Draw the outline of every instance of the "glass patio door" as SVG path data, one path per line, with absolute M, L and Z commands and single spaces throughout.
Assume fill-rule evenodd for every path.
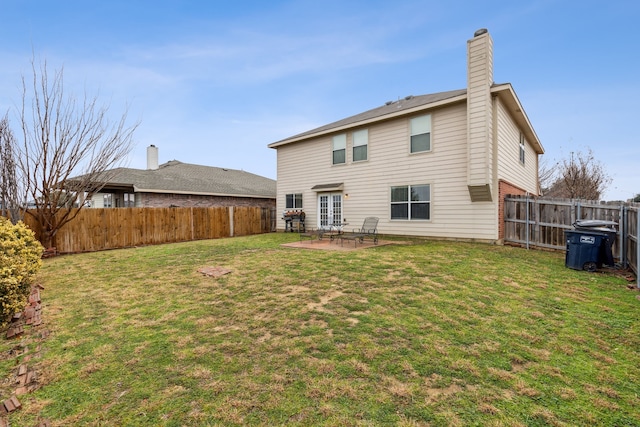
M 325 193 L 318 196 L 319 227 L 323 229 L 330 229 L 333 225 L 342 223 L 342 193 Z

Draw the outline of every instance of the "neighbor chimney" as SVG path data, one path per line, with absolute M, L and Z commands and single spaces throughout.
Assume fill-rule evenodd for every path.
M 147 169 L 150 170 L 156 170 L 159 168 L 158 159 L 158 148 L 154 145 L 150 145 L 147 149 Z
M 481 29 L 474 33 L 474 37 L 467 42 L 468 69 L 467 94 L 467 120 L 468 158 L 467 177 L 469 193 L 472 201 L 476 202 L 492 200 L 493 155 L 495 155 L 492 142 L 493 107 L 491 92 L 491 87 L 493 83 L 493 42 L 487 30 Z

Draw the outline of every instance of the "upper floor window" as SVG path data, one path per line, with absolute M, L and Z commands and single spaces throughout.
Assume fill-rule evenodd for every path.
M 333 137 L 333 156 L 332 160 L 333 164 L 344 164 L 346 161 L 346 134 L 341 134 Z
M 431 129 L 431 115 L 425 115 L 410 119 L 411 134 L 410 151 L 412 153 L 431 151 L 431 143 L 430 139 Z
M 302 193 L 293 193 L 291 194 L 286 194 L 286 203 L 285 208 L 288 209 L 301 209 L 303 208 L 302 199 Z
M 521 132 L 520 134 L 519 143 L 519 150 L 520 162 L 523 164 L 525 164 L 525 141 L 524 136 Z
M 353 139 L 353 162 L 367 160 L 368 152 L 367 154 L 368 144 L 368 129 L 356 131 L 352 133 Z
M 408 185 L 406 186 L 399 186 L 391 187 L 391 219 L 404 220 L 430 220 L 430 185 Z

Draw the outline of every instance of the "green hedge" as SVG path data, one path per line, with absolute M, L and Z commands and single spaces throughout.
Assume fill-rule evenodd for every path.
M 27 303 L 33 281 L 42 263 L 41 259 L 43 251 L 43 247 L 36 239 L 33 232 L 23 223 L 12 224 L 8 219 L 0 216 L 0 328 L 5 326 L 14 314 L 23 310 Z

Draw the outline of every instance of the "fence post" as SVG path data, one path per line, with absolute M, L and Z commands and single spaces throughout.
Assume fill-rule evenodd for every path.
M 623 204 L 621 205 L 620 222 L 620 226 L 619 230 L 620 236 L 620 257 L 622 268 L 626 269 L 628 265 L 627 258 L 627 223 L 627 207 Z
M 637 213 L 636 217 L 637 221 L 636 230 L 636 270 L 637 288 L 640 288 L 640 207 L 637 208 Z
M 190 207 L 190 233 L 191 239 L 193 242 L 194 238 L 194 218 L 193 207 Z
M 533 237 L 534 242 L 540 243 L 540 202 L 537 197 L 533 199 Z
M 525 231 L 526 249 L 529 249 L 529 196 L 527 192 L 526 199 L 526 204 L 525 225 Z

